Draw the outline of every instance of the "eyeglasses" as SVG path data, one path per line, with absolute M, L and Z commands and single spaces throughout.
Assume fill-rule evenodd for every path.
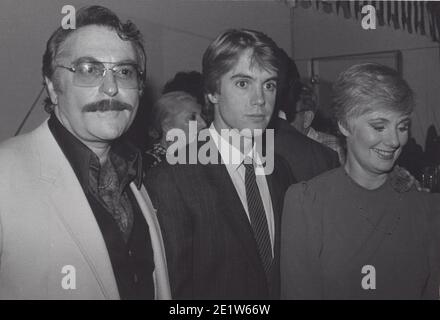
M 71 67 L 60 65 L 56 65 L 56 67 L 60 67 L 68 70 L 74 73 L 73 81 L 74 85 L 81 87 L 93 87 L 101 85 L 105 76 L 107 71 L 111 71 L 116 80 L 119 87 L 127 89 L 132 89 L 139 88 L 139 85 L 143 72 L 139 70 L 139 66 L 134 63 L 122 63 L 116 64 L 107 62 L 91 61 L 79 61 L 74 63 L 73 63 Z M 113 64 L 113 67 L 107 67 L 103 64 Z

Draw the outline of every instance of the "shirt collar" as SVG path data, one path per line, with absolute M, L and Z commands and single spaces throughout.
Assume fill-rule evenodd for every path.
M 232 137 L 232 141 L 235 142 L 244 141 L 244 147 L 245 153 L 242 153 L 239 148 L 239 146 L 232 144 L 225 139 L 229 135 L 221 135 L 215 128 L 213 123 L 210 124 L 209 131 L 211 136 L 220 154 L 224 164 L 234 170 L 238 170 L 243 163 L 244 159 L 249 157 L 252 161 L 255 167 L 263 167 L 264 163 L 258 153 L 255 144 L 252 144 L 252 139 L 244 137 L 244 138 L 239 134 L 238 130 L 234 129 L 222 129 L 225 130 L 231 130 L 227 132 Z
M 99 160 L 96 154 L 94 153 L 63 126 L 53 112 L 48 122 L 49 129 L 71 165 L 83 189 L 88 191 L 89 183 L 89 170 L 99 170 L 100 166 Z M 123 139 L 118 139 L 112 144 L 109 156 L 115 166 L 121 181 L 125 184 L 134 181 L 139 190 L 142 183 L 142 161 L 140 153 L 131 143 Z M 118 171 L 118 165 L 114 163 L 120 161 L 125 161 L 127 170 L 123 172 Z
M 308 137 L 316 141 L 318 138 L 318 133 L 311 127 L 309 127 L 309 132 L 308 130 L 307 137 Z
M 287 120 L 287 116 L 285 112 L 281 110 L 279 110 L 278 115 L 279 118 L 282 119 Z

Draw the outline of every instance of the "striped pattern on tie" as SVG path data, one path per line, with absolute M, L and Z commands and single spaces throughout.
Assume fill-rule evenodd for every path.
M 245 170 L 245 181 L 246 195 L 250 220 L 256 242 L 257 242 L 259 253 L 266 275 L 269 275 L 272 263 L 272 255 L 271 244 L 268 225 L 263 203 L 260 194 L 256 180 L 254 168 L 253 164 L 247 164 L 243 163 Z

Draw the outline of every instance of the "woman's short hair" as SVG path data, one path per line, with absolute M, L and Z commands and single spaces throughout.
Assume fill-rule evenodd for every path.
M 238 61 L 240 56 L 248 49 L 252 51 L 251 60 L 251 65 L 255 64 L 264 69 L 274 71 L 280 74 L 280 50 L 274 41 L 262 32 L 245 29 L 230 29 L 218 36 L 209 46 L 203 55 L 202 70 L 205 94 L 219 92 L 219 86 L 221 77 L 232 69 Z
M 179 105 L 185 102 L 189 102 L 198 103 L 195 97 L 194 97 L 188 93 L 181 91 L 174 91 L 163 94 L 156 102 L 153 106 L 152 111 L 153 122 L 152 125 L 152 130 L 150 134 L 154 140 L 159 140 L 163 137 L 163 126 L 166 120 L 171 116 L 177 114 L 180 110 Z
M 414 105 L 414 93 L 408 84 L 397 71 L 389 67 L 375 63 L 363 63 L 354 65 L 339 75 L 333 87 L 333 113 L 335 120 L 348 129 L 348 121 L 365 113 L 376 110 L 384 110 L 393 111 L 405 114 L 409 114 L 413 111 Z

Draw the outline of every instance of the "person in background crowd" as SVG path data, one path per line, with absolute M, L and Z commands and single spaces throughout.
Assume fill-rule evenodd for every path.
M 192 95 L 182 91 L 173 91 L 163 94 L 153 107 L 152 113 L 153 115 L 153 126 L 151 131 L 151 135 L 155 142 L 151 148 L 144 153 L 144 159 L 145 169 L 153 167 L 166 160 L 167 147 L 175 141 L 167 140 L 167 132 L 172 129 L 181 129 L 185 133 L 187 143 L 191 143 L 197 136 L 191 136 L 189 131 L 190 121 L 192 121 L 198 133 L 202 129 L 206 127 L 206 123 L 201 116 L 202 107 Z
M 301 86 L 299 80 L 299 75 L 294 61 L 284 52 L 282 53 L 284 69 L 287 70 L 286 75 L 280 81 L 279 89 L 277 93 L 277 104 L 274 118 L 272 122 L 275 129 L 275 152 L 281 156 L 288 162 L 291 172 L 297 181 L 304 181 L 316 176 L 326 171 L 334 168 L 340 165 L 337 153 L 329 148 L 307 137 L 301 133 L 290 124 L 294 115 L 295 111 L 294 107 L 299 99 Z
M 192 71 L 184 72 L 186 71 L 181 71 L 176 73 L 174 77 L 165 84 L 161 94 L 177 91 L 182 91 L 187 93 L 194 97 L 201 106 L 205 106 L 205 99 L 203 89 L 203 83 L 202 74 L 197 71 Z
M 169 80 L 165 85 L 162 92 L 163 94 L 174 91 L 183 91 L 191 95 L 196 98 L 198 103 L 202 106 L 202 116 L 207 124 L 210 125 L 213 120 L 213 114 L 211 108 L 207 105 L 204 92 L 203 85 L 203 77 L 201 73 L 197 71 L 181 71 L 177 72 L 173 79 Z
M 338 153 L 339 161 L 343 165 L 345 161 L 345 152 L 338 138 L 330 134 L 318 131 L 313 128 L 312 125 L 313 120 L 317 111 L 316 97 L 311 88 L 306 85 L 301 83 L 297 103 L 289 105 L 292 109 L 284 108 L 286 117 L 286 120 L 300 132 L 310 138 L 330 148 Z

